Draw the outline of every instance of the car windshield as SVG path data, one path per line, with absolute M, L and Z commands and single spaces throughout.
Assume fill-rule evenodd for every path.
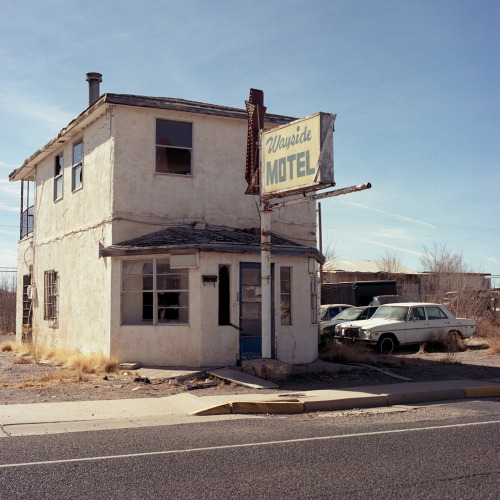
M 406 320 L 408 313 L 408 306 L 380 306 L 375 312 L 372 317 L 372 319 L 389 319 L 402 321 Z
M 342 311 L 342 312 L 335 316 L 334 320 L 354 320 L 358 318 L 362 313 L 364 309 L 351 308 L 349 308 Z

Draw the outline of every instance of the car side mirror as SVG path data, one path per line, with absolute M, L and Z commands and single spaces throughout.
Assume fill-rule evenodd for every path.
M 417 321 L 420 319 L 417 317 L 413 317 L 413 321 Z

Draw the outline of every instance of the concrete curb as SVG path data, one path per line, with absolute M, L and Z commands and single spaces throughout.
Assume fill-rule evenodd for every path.
M 208 415 L 233 414 L 290 414 L 303 413 L 305 410 L 305 404 L 298 401 L 284 401 L 280 402 L 272 401 L 240 401 L 222 404 L 191 413 L 189 415 L 200 416 Z
M 348 410 L 362 408 L 371 408 L 430 402 L 471 398 L 490 397 L 500 396 L 500 386 L 456 388 L 430 390 L 418 392 L 408 392 L 376 395 L 370 394 L 361 395 L 356 397 L 346 397 L 334 399 L 310 399 L 291 401 L 238 401 L 221 404 L 190 413 L 196 416 L 231 414 L 291 414 L 307 412 L 330 411 Z
M 468 388 L 464 389 L 465 395 L 467 398 L 484 397 L 491 397 L 500 396 L 500 386 L 489 386 L 485 387 L 480 387 Z

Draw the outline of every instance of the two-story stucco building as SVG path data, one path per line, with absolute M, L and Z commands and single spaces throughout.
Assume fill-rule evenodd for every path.
M 247 186 L 244 176 L 248 124 L 246 110 L 176 99 L 97 93 L 89 107 L 10 175 L 10 180 L 32 185 L 34 204 L 24 209 L 19 247 L 17 336 L 20 341 L 27 325 L 40 341 L 86 353 L 101 352 L 119 359 L 166 366 L 202 366 L 234 364 L 246 358 L 261 357 L 260 235 L 259 196 L 244 195 Z M 272 357 L 291 363 L 310 362 L 317 358 L 317 262 L 321 258 L 316 249 L 316 206 L 312 203 L 286 208 L 272 215 Z M 268 114 L 265 128 L 287 123 L 293 118 Z

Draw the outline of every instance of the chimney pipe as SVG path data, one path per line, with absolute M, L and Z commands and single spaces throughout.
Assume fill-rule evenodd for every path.
M 90 72 L 86 74 L 86 81 L 89 82 L 89 106 L 93 104 L 100 96 L 100 82 L 102 82 L 102 74 L 95 72 Z

